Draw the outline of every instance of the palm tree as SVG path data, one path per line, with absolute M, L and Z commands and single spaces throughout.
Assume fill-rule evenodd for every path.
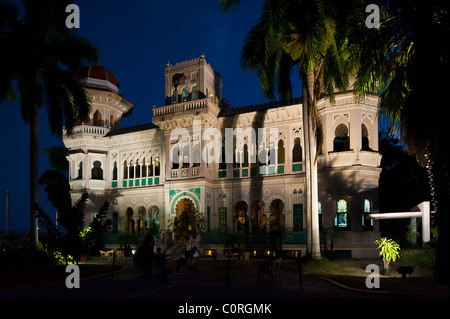
M 450 54 L 447 40 L 450 36 L 450 6 L 448 1 L 438 0 L 423 1 L 413 0 L 378 0 L 380 6 L 384 4 L 388 10 L 388 16 L 382 18 L 379 29 L 367 29 L 364 24 L 364 17 L 354 15 L 355 23 L 351 28 L 351 41 L 360 48 L 357 58 L 360 64 L 354 89 L 361 94 L 368 92 L 378 92 L 380 96 L 380 114 L 392 128 L 391 133 L 400 137 L 409 152 L 427 168 L 428 172 L 433 205 L 436 212 L 435 222 L 438 229 L 435 276 L 438 281 L 449 283 L 449 260 L 450 170 L 450 154 L 448 146 L 450 105 L 447 94 L 449 85 L 448 75 L 450 70 Z M 362 6 L 368 1 L 361 1 Z
M 37 227 L 37 220 L 33 213 L 33 204 L 38 202 L 38 183 L 39 175 L 38 166 L 39 160 L 38 119 L 38 110 L 46 104 L 51 131 L 55 135 L 60 137 L 64 124 L 69 133 L 77 122 L 88 117 L 90 106 L 86 93 L 82 85 L 76 78 L 77 71 L 86 63 L 94 63 L 98 61 L 98 51 L 86 40 L 76 35 L 73 29 L 68 29 L 65 24 L 66 13 L 65 8 L 72 1 L 50 0 L 40 1 L 24 0 L 24 13 L 22 18 L 18 10 L 11 6 L 1 2 L 1 8 L 8 8 L 7 13 L 0 15 L 0 41 L 9 44 L 5 47 L 8 60 L 0 61 L 7 71 L 1 76 L 0 85 L 0 100 L 6 97 L 17 100 L 13 87 L 17 84 L 17 90 L 20 96 L 20 104 L 23 118 L 30 126 L 30 211 L 31 249 L 33 254 L 38 240 Z
M 302 83 L 302 97 L 303 128 L 305 145 L 305 161 L 307 206 L 307 251 L 315 258 L 320 258 L 320 247 L 318 213 L 318 206 L 317 155 L 322 146 L 323 135 L 320 116 L 317 107 L 317 100 L 325 93 L 333 102 L 335 89 L 346 90 L 349 83 L 348 79 L 351 68 L 349 50 L 346 39 L 343 35 L 340 18 L 339 20 L 340 5 L 332 1 L 318 0 L 269 0 L 264 3 L 261 16 L 258 22 L 248 33 L 241 55 L 241 63 L 244 68 L 256 71 L 265 97 L 273 100 L 276 90 L 282 98 L 292 99 L 292 89 L 291 76 L 295 66 L 298 70 L 300 79 Z M 233 8 L 238 4 L 240 0 L 221 0 L 220 4 L 223 11 Z

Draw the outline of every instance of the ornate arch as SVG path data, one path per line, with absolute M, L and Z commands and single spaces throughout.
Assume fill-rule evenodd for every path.
M 174 215 L 176 213 L 175 210 L 176 205 L 181 199 L 186 198 L 192 200 L 194 203 L 196 210 L 201 211 L 200 206 L 200 202 L 199 198 L 195 193 L 188 191 L 182 191 L 173 196 L 171 200 L 170 207 L 170 213 Z

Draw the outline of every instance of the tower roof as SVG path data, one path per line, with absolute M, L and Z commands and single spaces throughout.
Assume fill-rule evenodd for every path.
M 115 75 L 110 71 L 103 66 L 99 65 L 91 65 L 81 69 L 77 74 L 77 78 L 83 83 L 99 87 L 109 88 L 118 93 L 119 91 L 119 83 Z

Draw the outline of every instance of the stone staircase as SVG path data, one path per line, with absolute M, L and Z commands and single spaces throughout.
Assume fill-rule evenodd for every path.
M 186 245 L 182 244 L 176 244 L 169 248 L 166 252 L 167 255 L 173 256 L 173 259 L 176 260 L 182 257 L 185 257 Z

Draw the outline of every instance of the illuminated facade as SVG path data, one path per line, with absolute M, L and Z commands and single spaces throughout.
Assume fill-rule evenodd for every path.
M 200 246 L 206 249 L 223 249 L 226 236 L 241 231 L 243 240 L 240 248 L 272 247 L 267 240 L 269 232 L 282 226 L 286 229 L 283 241 L 283 249 L 305 251 L 306 227 L 304 153 L 301 100 L 283 101 L 233 108 L 222 105 L 222 83 L 219 74 L 202 57 L 172 65 L 167 63 L 165 71 L 165 106 L 153 107 L 152 123 L 120 129 L 120 119 L 131 114 L 133 105 L 119 93 L 119 83 L 113 74 L 101 66 L 92 66 L 81 71 L 78 78 L 85 84 L 92 102 L 90 121 L 76 126 L 72 135 L 64 135 L 64 143 L 69 150 L 70 182 L 74 203 L 84 191 L 89 193 L 89 212 L 100 206 L 106 198 L 110 203 L 110 217 L 113 223 L 109 239 L 126 232 L 142 234 L 153 220 L 159 225 L 162 232 L 157 244 L 165 248 L 170 239 L 169 222 L 182 211 L 195 210 L 205 215 L 208 232 L 202 235 Z M 378 224 L 363 217 L 378 207 L 378 184 L 381 156 L 378 152 L 377 96 L 368 96 L 362 101 L 356 101 L 352 92 L 337 94 L 334 105 L 324 99 L 317 102 L 324 128 L 324 144 L 318 159 L 319 205 L 319 223 L 321 230 L 335 229 L 346 234 L 335 240 L 335 249 L 353 257 L 373 257 L 377 255 L 372 242 L 379 237 Z M 226 149 L 226 128 L 239 129 L 256 132 L 257 136 L 248 134 L 233 137 Z M 185 129 L 188 135 L 170 139 L 175 129 Z M 231 161 L 215 157 L 218 144 Z M 264 128 L 265 136 L 257 131 Z

